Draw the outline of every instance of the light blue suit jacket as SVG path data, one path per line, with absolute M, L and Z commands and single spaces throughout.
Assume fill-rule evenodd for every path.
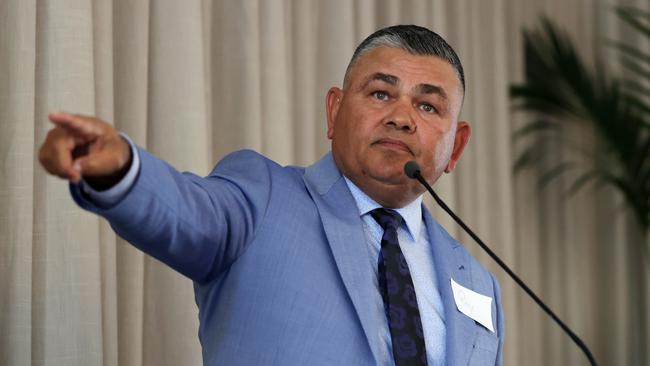
M 354 199 L 330 154 L 308 168 L 282 167 L 251 150 L 236 152 L 223 159 L 207 178 L 180 172 L 140 148 L 141 168 L 135 183 L 127 195 L 114 206 L 101 208 L 88 201 L 77 185 L 71 185 L 72 195 L 79 205 L 108 219 L 117 233 L 137 247 L 162 261 L 194 281 L 200 320 L 199 334 L 205 365 L 374 365 L 383 362 L 378 360 L 379 328 L 371 311 L 373 272 L 369 267 L 362 223 Z M 434 254 L 440 292 L 444 303 L 447 334 L 447 365 L 501 365 L 503 341 L 503 316 L 498 285 L 494 277 L 469 255 L 467 251 L 445 232 L 424 208 L 423 215 Z M 457 310 L 450 285 L 451 278 L 461 285 L 492 298 L 492 318 L 496 328 L 494 334 Z

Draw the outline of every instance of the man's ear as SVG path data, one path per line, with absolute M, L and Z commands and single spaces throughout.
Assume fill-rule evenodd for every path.
M 445 169 L 445 173 L 450 173 L 455 167 L 470 138 L 471 132 L 471 128 L 467 121 L 459 121 L 457 124 L 456 131 L 452 153 L 448 163 Z
M 328 92 L 326 98 L 327 127 L 327 135 L 328 139 L 332 139 L 334 127 L 335 122 L 343 96 L 343 92 L 340 88 L 336 87 L 331 87 Z

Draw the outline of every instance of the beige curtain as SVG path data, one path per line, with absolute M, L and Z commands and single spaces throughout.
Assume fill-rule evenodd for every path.
M 253 148 L 284 164 L 310 164 L 330 148 L 325 136 L 324 97 L 329 85 L 340 85 L 346 64 L 356 44 L 376 28 L 395 23 L 418 23 L 440 32 L 457 50 L 466 68 L 468 91 L 462 118 L 472 121 L 474 136 L 457 172 L 436 184 L 440 194 L 590 346 L 602 365 L 641 365 L 650 362 L 647 343 L 650 328 L 643 301 L 650 291 L 642 257 L 629 243 L 639 239 L 619 197 L 610 191 L 585 191 L 567 200 L 564 181 L 541 192 L 536 189 L 537 170 L 513 176 L 511 166 L 518 147 L 512 144 L 511 133 L 522 116 L 511 113 L 507 85 L 522 78 L 521 26 L 534 24 L 543 12 L 565 27 L 579 43 L 584 56 L 609 52 L 598 47 L 601 37 L 626 35 L 611 14 L 611 1 L 559 0 L 428 1 L 424 0 L 233 1 L 61 0 L 54 1 L 0 0 L 0 365 L 201 365 L 196 313 L 191 282 L 117 239 L 106 222 L 77 208 L 70 199 L 66 182 L 46 175 L 34 157 L 49 128 L 47 111 L 63 110 L 96 115 L 113 123 L 140 144 L 180 169 L 205 174 L 222 155 L 239 148 Z M 500 278 L 507 317 L 506 365 L 582 365 L 587 361 L 564 334 L 438 209 L 430 205 L 440 221 Z M 589 130 L 575 133 L 586 145 L 594 142 Z

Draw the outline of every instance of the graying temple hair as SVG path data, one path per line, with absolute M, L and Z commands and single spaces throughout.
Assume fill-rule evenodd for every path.
M 365 53 L 375 48 L 382 46 L 391 47 L 401 49 L 415 55 L 428 55 L 438 57 L 448 62 L 454 69 L 461 83 L 463 92 L 465 91 L 465 80 L 463 68 L 459 58 L 451 46 L 440 36 L 436 33 L 426 28 L 414 25 L 397 25 L 384 28 L 375 32 L 362 41 L 356 49 L 348 65 L 344 79 L 344 87 L 348 82 L 348 73 L 357 60 Z

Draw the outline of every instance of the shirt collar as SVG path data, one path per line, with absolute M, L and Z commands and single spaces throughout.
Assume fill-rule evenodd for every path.
M 413 201 L 404 207 L 395 210 L 403 217 L 408 232 L 414 241 L 416 241 L 420 232 L 422 221 L 422 213 L 421 209 L 422 199 L 422 194 Z M 362 216 L 377 208 L 383 207 L 377 203 L 345 176 L 343 177 L 355 200 L 360 216 Z

